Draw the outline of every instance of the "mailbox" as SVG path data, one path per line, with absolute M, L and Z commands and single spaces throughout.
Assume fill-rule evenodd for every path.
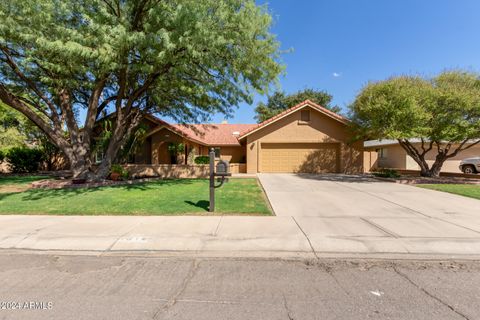
M 215 209 L 215 189 L 221 187 L 224 183 L 228 181 L 228 177 L 231 176 L 230 169 L 228 161 L 222 160 L 218 161 L 215 166 L 215 152 L 213 148 L 212 148 L 209 154 L 210 164 L 209 163 L 210 179 L 210 196 L 209 211 L 214 213 Z M 219 184 L 215 185 L 215 177 L 217 177 L 217 181 Z
M 226 176 L 230 175 L 229 168 L 229 162 L 224 160 L 220 160 L 216 165 L 216 170 L 215 175 L 220 176 Z

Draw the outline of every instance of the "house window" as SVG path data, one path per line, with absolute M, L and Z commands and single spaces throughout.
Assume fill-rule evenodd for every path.
M 215 154 L 215 158 L 219 159 L 221 154 L 220 151 L 220 147 L 215 147 L 214 150 Z
M 382 148 L 378 150 L 378 152 L 380 159 L 386 159 L 388 155 L 388 150 L 386 148 Z
M 309 122 L 310 120 L 310 110 L 302 110 L 301 113 L 301 121 L 304 122 Z

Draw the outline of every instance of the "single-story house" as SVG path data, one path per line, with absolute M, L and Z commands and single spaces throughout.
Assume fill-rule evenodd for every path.
M 380 168 L 390 168 L 400 170 L 420 170 L 418 165 L 406 152 L 399 144 L 398 141 L 386 139 L 384 140 L 372 140 L 364 142 L 364 161 L 366 172 Z M 462 173 L 459 167 L 461 160 L 472 157 L 476 157 L 480 156 L 480 143 L 470 148 L 461 152 L 456 156 L 445 161 L 442 168 L 441 172 Z M 426 154 L 426 160 L 429 165 L 434 164 L 436 153 L 436 147 Z M 413 139 L 412 142 L 419 150 L 421 149 L 420 145 L 421 143 L 420 139 Z M 452 148 L 456 147 L 454 144 Z
M 209 149 L 214 148 L 217 158 L 227 160 L 232 164 L 232 172 L 246 172 L 250 173 L 265 172 L 356 173 L 363 173 L 363 141 L 351 142 L 352 136 L 348 128 L 349 120 L 311 101 L 307 100 L 259 124 L 197 124 L 193 125 L 179 124 L 170 124 L 153 116 L 147 116 L 144 120 L 148 127 L 147 138 L 130 160 L 133 165 L 156 165 L 173 164 L 167 147 L 173 143 L 182 143 L 185 147 L 177 163 L 187 165 L 194 164 L 194 158 L 200 155 L 208 155 Z

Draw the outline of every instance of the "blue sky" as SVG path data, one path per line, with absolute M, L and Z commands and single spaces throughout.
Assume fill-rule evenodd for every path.
M 480 65 L 480 0 L 270 0 L 257 3 L 267 3 L 275 21 L 272 31 L 277 36 L 283 50 L 293 48 L 293 52 L 282 55 L 282 59 L 286 67 L 286 75 L 280 78 L 281 89 L 289 93 L 308 87 L 326 90 L 334 96 L 333 102 L 343 108 L 353 101 L 362 86 L 368 82 L 387 78 L 393 75 L 412 74 L 433 75 L 445 69 L 462 68 L 479 71 Z M 254 123 L 254 107 L 257 102 L 266 100 L 265 96 L 257 96 L 253 105 L 244 104 L 240 105 L 233 119 L 227 119 L 231 123 Z M 225 116 L 217 115 L 212 120 L 216 123 L 220 122 Z

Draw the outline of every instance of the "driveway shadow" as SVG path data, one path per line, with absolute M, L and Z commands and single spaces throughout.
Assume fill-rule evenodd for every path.
M 299 173 L 294 174 L 300 178 L 307 179 L 323 181 L 339 182 L 356 183 L 362 183 L 362 182 L 366 183 L 379 182 L 379 181 L 369 176 L 360 174 L 356 175 L 346 174 L 319 174 Z

